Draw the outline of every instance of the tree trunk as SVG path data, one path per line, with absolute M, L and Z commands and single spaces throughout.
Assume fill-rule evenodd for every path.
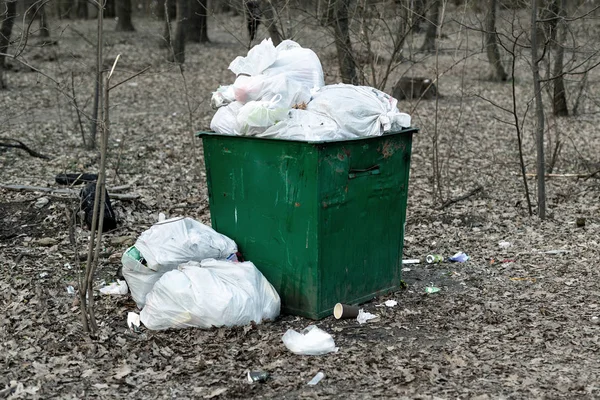
M 190 0 L 190 20 L 188 24 L 187 40 L 190 41 L 200 43 L 208 43 L 209 39 L 207 33 L 207 14 L 208 0 Z
M 537 122 L 536 133 L 537 165 L 538 199 L 538 215 L 540 219 L 546 219 L 546 214 L 545 168 L 544 147 L 544 113 L 540 80 L 539 63 L 540 61 L 538 57 L 539 49 L 537 30 L 537 0 L 531 0 L 531 41 L 532 67 L 535 97 Z
M 265 1 L 261 1 L 261 8 L 263 12 L 265 19 L 265 24 L 267 28 L 274 45 L 276 46 L 280 44 L 282 40 L 282 36 L 279 31 L 277 27 L 277 22 L 276 13 L 271 0 L 267 0 Z
M 88 5 L 87 0 L 77 0 L 77 9 L 76 13 L 78 18 L 84 19 L 88 19 L 89 15 L 88 14 Z
M 6 63 L 4 54 L 7 53 L 13 26 L 16 17 L 17 5 L 16 0 L 7 0 L 5 3 L 5 8 L 6 12 L 4 14 L 0 14 L 0 19 L 2 19 L 2 23 L 0 27 L 0 89 L 6 88 L 4 80 L 4 71 L 6 67 Z
M 333 21 L 335 36 L 335 42 L 338 58 L 340 68 L 340 72 L 343 83 L 358 85 L 358 78 L 356 70 L 356 60 L 355 62 L 349 31 L 349 22 L 348 11 L 350 0 L 336 0 L 334 6 L 334 21 Z
M 421 48 L 421 51 L 427 52 L 435 50 L 437 33 L 438 29 L 439 21 L 439 16 L 441 5 L 441 0 L 433 0 L 432 3 L 430 12 L 429 21 L 427 21 L 427 28 L 424 42 Z
M 176 25 L 173 40 L 172 57 L 172 61 L 182 64 L 185 62 L 185 40 L 189 13 L 188 0 L 177 0 Z
M 117 22 L 116 31 L 136 31 L 132 23 L 132 5 L 131 0 L 118 0 L 116 4 L 116 8 Z
M 159 0 L 159 8 L 162 8 L 162 17 L 164 18 L 165 24 L 164 22 L 163 34 L 162 36 L 164 40 L 160 42 L 160 48 L 171 48 L 171 32 L 176 16 L 177 7 L 176 6 L 175 0 Z
M 104 12 L 104 17 L 108 18 L 112 18 L 116 17 L 115 0 L 103 0 L 107 3 L 105 3 Z M 120 2 L 124 0 L 118 0 Z
M 40 17 L 39 29 L 40 33 L 40 37 L 46 37 L 44 38 L 50 37 L 50 33 L 48 24 L 47 20 L 47 16 L 45 6 L 43 3 L 38 9 L 37 12 L 39 19 Z
M 494 81 L 506 81 L 507 75 L 504 69 L 501 61 L 498 43 L 498 38 L 496 30 L 496 18 L 497 0 L 489 0 L 488 5 L 488 12 L 486 18 L 486 25 L 485 42 L 488 60 L 490 65 L 490 71 L 489 80 Z
M 556 49 L 555 60 L 553 71 L 554 80 L 553 83 L 553 114 L 557 116 L 569 116 L 568 107 L 566 97 L 563 73 L 564 51 L 564 47 L 567 37 L 567 27 L 564 19 L 566 16 L 566 0 L 556 0 L 556 5 L 560 19 L 557 25 L 558 33 L 558 41 L 556 44 Z

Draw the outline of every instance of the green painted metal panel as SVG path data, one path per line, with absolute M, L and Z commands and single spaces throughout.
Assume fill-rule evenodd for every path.
M 336 302 L 359 303 L 399 287 L 401 278 L 401 264 L 412 136 L 416 129 L 407 130 L 382 136 L 340 141 L 312 143 L 297 141 L 221 135 L 209 132 L 200 132 L 203 142 L 212 222 L 214 229 L 234 239 L 245 257 L 254 262 L 281 295 L 283 312 L 317 319 L 329 315 Z

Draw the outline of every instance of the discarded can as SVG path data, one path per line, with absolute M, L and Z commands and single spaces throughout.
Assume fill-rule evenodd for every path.
M 429 264 L 435 263 L 439 263 L 443 262 L 443 256 L 442 256 L 438 254 L 433 254 L 431 255 L 427 255 L 426 258 L 426 262 Z
M 252 383 L 257 382 L 264 382 L 268 379 L 269 375 L 267 372 L 263 371 L 249 371 L 247 374 L 247 378 L 248 382 Z

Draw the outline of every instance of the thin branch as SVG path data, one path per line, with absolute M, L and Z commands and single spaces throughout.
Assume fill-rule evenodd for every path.
M 117 87 L 129 81 L 146 72 L 150 69 L 151 69 L 151 66 L 149 66 L 131 76 L 120 82 L 114 85 L 107 90 L 110 90 L 114 89 Z
M 17 142 L 17 144 L 6 142 L 0 141 L 0 147 L 15 148 L 21 149 L 27 152 L 30 156 L 43 159 L 50 160 L 51 158 L 36 151 L 30 148 L 21 141 L 16 139 L 10 138 L 0 138 L 0 140 L 6 140 L 10 141 Z
M 445 201 L 439 208 L 438 206 L 438 210 L 441 210 L 446 208 L 456 203 L 467 199 L 482 191 L 483 191 L 483 186 L 479 185 L 468 192 L 462 195 L 452 199 Z

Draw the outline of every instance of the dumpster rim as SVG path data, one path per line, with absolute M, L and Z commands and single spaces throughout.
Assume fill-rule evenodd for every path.
M 233 137 L 257 140 L 271 141 L 284 142 L 305 143 L 313 145 L 318 144 L 339 143 L 378 138 L 400 134 L 414 134 L 419 132 L 419 128 L 413 127 L 409 127 L 398 131 L 387 132 L 377 136 L 363 136 L 354 138 L 312 141 L 296 139 L 272 138 L 259 137 L 253 136 L 224 134 L 211 131 L 200 131 L 195 134 L 196 137 L 202 138 L 207 136 L 218 137 Z

